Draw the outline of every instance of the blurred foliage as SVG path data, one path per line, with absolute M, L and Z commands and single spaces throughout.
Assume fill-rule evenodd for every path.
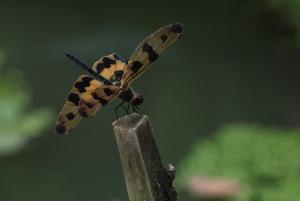
M 290 25 L 296 28 L 297 34 L 297 41 L 299 45 L 300 43 L 300 0 L 267 0 L 268 5 L 269 5 L 274 9 L 280 13 L 281 13 L 281 15 L 286 24 Z
M 229 1 L 177 1 L 171 4 L 166 1 L 148 1 L 147 6 L 139 1 L 95 1 L 92 5 L 82 1 L 59 1 L 27 2 L 1 1 L 0 12 L 1 29 L 0 46 L 5 48 L 9 56 L 5 62 L 5 70 L 16 67 L 26 73 L 26 80 L 30 81 L 30 89 L 34 90 L 34 102 L 30 108 L 37 108 L 35 103 L 55 109 L 57 116 L 74 80 L 84 72 L 65 58 L 60 52 L 66 49 L 91 64 L 98 58 L 116 51 L 128 59 L 137 44 L 158 27 L 173 22 L 182 22 L 185 26 L 185 34 L 181 40 L 167 51 L 162 56 L 142 77 L 133 83 L 133 87 L 144 95 L 145 99 L 142 109 L 150 118 L 157 134 L 156 139 L 163 160 L 176 164 L 197 137 L 203 137 L 218 126 L 230 121 L 252 121 L 281 126 L 300 127 L 299 115 L 300 111 L 299 75 L 300 71 L 299 49 L 294 48 L 293 38 L 294 30 L 285 25 L 292 22 L 290 18 L 284 19 L 285 11 L 270 0 L 243 1 L 231 0 Z M 113 108 L 118 104 L 117 100 L 103 109 L 94 119 L 81 122 L 71 135 L 60 137 L 53 135 L 35 146 L 33 150 L 9 157 L 2 157 L 0 161 L 0 200 L 9 201 L 30 201 L 35 200 L 56 201 L 108 200 L 112 198 L 128 199 L 118 153 L 110 124 L 115 118 Z M 289 0 L 282 0 L 278 3 L 288 5 Z M 43 135 L 51 135 L 52 130 L 48 129 Z M 180 198 L 183 194 L 179 193 L 178 200 L 186 200 Z
M 8 154 L 14 153 L 24 147 L 29 140 L 34 137 L 40 134 L 51 122 L 52 118 L 52 114 L 48 109 L 28 110 L 31 101 L 30 96 L 29 90 L 24 81 L 21 74 L 17 71 L 3 72 L 3 69 L 0 68 L 0 110 L 0 156 Z M 4 60 L 4 54 L 0 50 L 0 67 Z
M 241 183 L 244 190 L 239 197 L 232 199 L 239 201 L 274 201 L 299 200 L 300 178 L 300 161 L 299 157 L 300 149 L 300 130 L 286 130 L 270 128 L 266 128 L 255 125 L 247 124 L 236 124 L 227 126 L 220 130 L 217 134 L 214 139 L 203 142 L 196 143 L 187 157 L 179 167 L 177 180 L 179 187 L 184 188 L 189 178 L 194 175 L 204 175 L 218 177 L 235 179 Z

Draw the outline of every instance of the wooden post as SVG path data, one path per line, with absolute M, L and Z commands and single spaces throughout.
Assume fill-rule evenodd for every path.
M 119 151 L 128 193 L 130 201 L 177 201 L 177 194 L 175 190 L 172 186 L 172 182 L 175 177 L 175 168 L 171 165 L 169 165 L 168 170 L 163 167 L 161 160 L 153 135 L 153 131 L 149 119 L 146 115 L 141 115 L 134 113 L 127 116 L 123 117 L 113 123 L 113 127 Z

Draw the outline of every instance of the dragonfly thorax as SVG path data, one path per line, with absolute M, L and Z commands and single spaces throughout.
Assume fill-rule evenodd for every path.
M 129 102 L 133 105 L 141 105 L 143 102 L 143 96 L 139 93 L 135 92 L 131 87 L 125 87 L 127 88 L 123 89 L 119 96 L 119 98 L 123 100 L 124 101 Z M 123 86 L 124 85 L 120 86 L 123 87 Z

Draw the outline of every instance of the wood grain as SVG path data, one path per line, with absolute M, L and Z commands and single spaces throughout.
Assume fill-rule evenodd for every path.
M 113 123 L 113 127 L 119 151 L 125 179 L 128 194 L 130 201 L 177 201 L 177 194 L 175 190 L 172 186 L 172 182 L 175 177 L 175 168 L 170 164 L 167 170 L 163 167 L 159 153 L 153 134 L 153 129 L 148 117 L 145 115 L 141 115 L 134 113 L 130 115 L 123 117 Z

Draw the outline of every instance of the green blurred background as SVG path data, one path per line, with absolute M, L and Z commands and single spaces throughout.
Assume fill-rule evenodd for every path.
M 115 52 L 128 58 L 139 42 L 152 32 L 161 26 L 175 22 L 184 23 L 185 33 L 181 40 L 167 51 L 158 60 L 144 75 L 134 82 L 133 87 L 142 93 L 145 99 L 142 109 L 150 118 L 156 133 L 156 138 L 163 161 L 180 167 L 195 141 L 211 139 L 216 130 L 224 125 L 236 122 L 258 123 L 265 126 L 295 129 L 299 127 L 300 99 L 299 87 L 300 46 L 300 0 L 274 0 L 180 1 L 100 1 L 20 2 L 11 0 L 0 2 L 0 18 L 1 76 L 0 83 L 1 133 L 0 144 L 6 147 L 0 157 L 0 200 L 7 201 L 47 200 L 66 201 L 99 200 L 128 200 L 120 162 L 111 125 L 115 118 L 113 110 L 118 101 L 106 107 L 93 119 L 83 121 L 70 135 L 58 136 L 53 134 L 52 129 L 56 117 L 63 104 L 73 81 L 84 72 L 63 56 L 62 51 L 69 51 L 91 64 L 100 57 Z M 185 196 L 184 189 L 179 193 L 178 200 L 194 199 Z M 10 133 L 14 133 L 15 138 L 10 147 L 7 146 Z M 256 197 L 250 200 L 256 201 L 264 199 Z M 278 135 L 285 136 L 285 131 Z M 234 142 L 239 145 L 239 138 Z M 9 111 L 3 114 L 4 108 Z M 275 149 L 277 144 L 270 145 Z M 299 174 L 300 166 L 295 173 Z M 9 118 L 10 123 L 4 123 Z M 180 169 L 180 174 L 186 170 Z

